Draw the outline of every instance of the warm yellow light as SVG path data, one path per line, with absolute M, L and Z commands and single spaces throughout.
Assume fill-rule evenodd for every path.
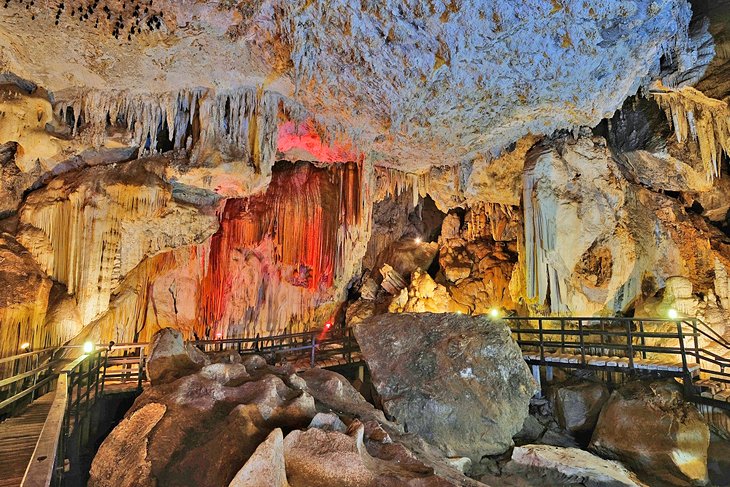
M 669 319 L 673 320 L 678 318 L 678 313 L 676 309 L 672 308 L 671 308 L 667 311 L 667 315 Z
M 462 311 L 456 311 L 456 314 L 462 314 Z
M 496 319 L 500 317 L 501 313 L 499 309 L 497 308 L 491 308 L 489 312 L 490 317 L 494 319 Z
M 25 350 L 29 349 L 31 343 L 25 342 L 19 346 L 21 350 Z
M 94 350 L 94 344 L 91 342 L 88 341 L 84 343 L 83 348 L 83 353 L 85 354 L 89 354 L 93 352 Z
M 415 243 L 418 244 L 420 244 L 422 242 L 422 238 L 420 237 L 416 237 L 415 239 Z

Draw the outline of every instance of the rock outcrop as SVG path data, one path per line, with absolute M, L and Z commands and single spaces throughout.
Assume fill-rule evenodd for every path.
M 148 347 L 146 367 L 147 376 L 151 383 L 155 385 L 173 381 L 198 370 L 211 361 L 208 357 L 192 345 L 184 342 L 181 332 L 170 328 L 165 328 L 156 334 Z
M 277 428 L 270 433 L 266 440 L 261 443 L 242 468 L 235 476 L 228 487 L 289 487 L 285 466 L 283 434 L 281 429 Z
M 599 381 L 590 381 L 586 380 L 557 385 L 553 392 L 553 399 L 555 415 L 560 426 L 572 434 L 591 433 L 596 425 L 601 410 L 609 397 L 609 391 L 606 385 Z
M 251 358 L 239 359 L 223 363 L 214 363 L 195 370 L 184 360 L 166 361 L 166 382 L 155 381 L 138 398 L 127 416 L 102 444 L 93 462 L 89 483 L 91 487 L 120 487 L 164 485 L 192 486 L 253 485 L 305 487 L 342 485 L 347 486 L 477 487 L 483 484 L 471 480 L 449 465 L 446 459 L 413 434 L 405 434 L 399 426 L 390 422 L 355 390 L 344 377 L 331 371 L 311 369 L 297 375 L 288 367 L 271 367 Z M 172 345 L 166 348 L 178 352 L 165 357 L 180 357 L 180 347 L 171 331 L 164 330 L 158 334 Z M 179 371 L 171 371 L 180 363 Z
M 582 485 L 588 487 L 647 487 L 635 475 L 618 462 L 602 459 L 588 452 L 574 448 L 566 448 L 544 445 L 526 445 L 519 447 L 515 447 L 512 453 L 511 460 L 502 471 L 508 475 L 519 474 L 529 480 L 531 486 L 576 485 Z
M 466 456 L 477 462 L 484 455 L 502 453 L 511 445 L 513 435 L 519 431 L 527 414 L 529 400 L 535 391 L 535 385 L 519 349 L 511 337 L 509 330 L 503 323 L 484 318 L 453 314 L 393 314 L 373 317 L 356 326 L 355 335 L 372 372 L 373 382 L 381 397 L 386 411 L 409 431 L 415 432 L 450 456 Z
M 624 463 L 648 483 L 652 485 L 705 485 L 708 481 L 707 457 L 710 435 L 708 427 L 695 407 L 683 400 L 680 386 L 672 381 L 647 382 L 634 381 L 613 392 L 601 412 L 589 446 L 590 450 L 605 458 L 615 459 Z

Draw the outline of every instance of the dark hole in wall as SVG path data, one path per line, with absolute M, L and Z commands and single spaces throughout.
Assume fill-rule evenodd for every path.
M 616 111 L 610 119 L 603 119 L 593 130 L 594 134 L 605 137 L 609 146 L 614 152 L 626 152 L 636 150 L 658 151 L 664 148 L 668 137 L 673 136 L 673 132 L 664 113 L 654 101 L 637 96 L 633 96 L 626 99 L 620 109 Z

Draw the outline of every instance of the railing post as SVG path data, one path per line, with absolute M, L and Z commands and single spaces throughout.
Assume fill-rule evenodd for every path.
M 634 369 L 634 363 L 633 359 L 634 355 L 633 346 L 632 323 L 632 320 L 626 320 L 627 338 L 627 350 L 629 361 L 629 369 L 632 370 Z
M 646 351 L 646 339 L 644 325 L 643 319 L 639 321 L 640 333 L 640 339 L 642 348 L 642 352 L 641 352 L 643 360 L 644 358 L 645 360 L 647 356 Z
M 692 319 L 694 349 L 695 355 L 695 360 L 697 364 L 700 364 L 699 343 L 699 335 L 698 331 L 697 318 Z
M 312 332 L 311 341 L 311 349 L 310 364 L 310 368 L 314 368 L 315 366 L 315 360 L 316 338 L 316 332 Z
M 684 378 L 683 380 L 684 384 L 685 395 L 691 395 L 691 383 L 692 379 L 688 369 L 687 362 L 685 346 L 681 320 L 676 320 L 675 323 L 676 323 L 680 350 L 682 361 L 683 370 Z
M 587 365 L 586 360 L 585 345 L 584 336 L 583 323 L 582 319 L 578 319 L 578 326 L 579 334 L 580 348 L 582 364 L 584 367 Z
M 542 318 L 538 318 L 539 344 L 540 356 L 540 360 L 541 364 L 545 363 L 544 343 L 543 332 L 543 322 Z
M 565 353 L 565 320 L 561 318 L 559 318 L 560 322 L 560 326 L 561 332 L 560 336 L 561 340 L 561 353 Z
M 145 365 L 145 348 L 140 346 L 139 353 L 140 358 L 139 360 L 138 371 L 137 390 L 140 391 L 142 390 L 142 385 L 145 374 L 146 376 Z

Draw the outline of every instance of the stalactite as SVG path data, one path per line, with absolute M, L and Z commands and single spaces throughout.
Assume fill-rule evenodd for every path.
M 402 171 L 397 169 L 384 167 L 377 167 L 375 170 L 378 181 L 378 188 L 385 192 L 380 199 L 388 197 L 397 197 L 406 192 L 411 192 L 412 196 L 412 206 L 416 208 L 420 197 L 425 197 L 429 191 L 430 173 L 424 173 L 418 174 Z
M 475 240 L 481 238 L 489 237 L 496 241 L 501 241 L 507 226 L 513 218 L 513 207 L 506 205 L 494 203 L 478 203 L 470 208 L 468 213 L 467 228 L 467 235 L 469 240 Z
M 229 157 L 244 160 L 257 170 L 273 163 L 277 147 L 277 129 L 281 118 L 303 119 L 305 112 L 302 107 L 279 94 L 254 87 L 242 87 L 216 93 L 211 90 L 193 89 L 155 95 L 120 92 L 89 91 L 72 95 L 57 102 L 54 107 L 59 117 L 71 125 L 73 136 L 80 135 L 96 146 L 104 145 L 109 127 L 118 127 L 129 131 L 132 144 L 140 147 L 139 156 L 157 153 L 164 147 L 180 150 L 197 149 L 196 154 L 203 158 L 211 148 L 224 150 Z M 160 139 L 163 133 L 167 135 L 167 140 Z
M 675 91 L 669 90 L 656 91 L 653 96 L 659 105 L 665 112 L 668 119 L 673 127 L 677 140 L 681 145 L 692 141 L 696 142 L 709 180 L 720 177 L 720 171 L 722 156 L 730 157 L 730 110 L 725 102 L 709 98 L 693 88 L 687 87 Z
M 558 273 L 550 264 L 549 253 L 556 250 L 556 229 L 547 217 L 551 208 L 545 208 L 546 202 L 540 201 L 536 194 L 534 177 L 530 171 L 526 171 L 524 177 L 523 198 L 526 289 L 527 300 L 540 306 L 549 299 L 550 307 L 553 312 L 565 311 L 565 307 L 561 298 L 561 288 Z

